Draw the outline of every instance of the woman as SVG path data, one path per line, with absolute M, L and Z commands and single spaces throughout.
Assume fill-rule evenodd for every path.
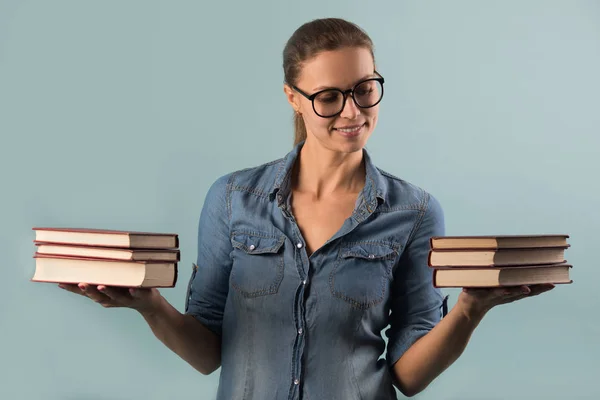
M 285 95 L 295 112 L 296 146 L 284 158 L 253 168 L 233 172 L 218 179 L 209 190 L 199 221 L 198 258 L 190 281 L 185 314 L 179 313 L 155 289 L 122 291 L 115 288 L 82 284 L 65 288 L 84 295 L 107 307 L 130 307 L 139 311 L 162 342 L 204 375 L 222 367 L 218 399 L 395 399 L 394 385 L 408 397 L 420 392 L 460 356 L 477 324 L 492 307 L 549 290 L 552 286 L 491 290 L 463 290 L 451 311 L 445 316 L 443 295 L 433 287 L 431 271 L 427 264 L 430 236 L 444 234 L 443 214 L 439 203 L 426 191 L 376 168 L 364 147 L 376 127 L 384 80 L 376 69 L 371 39 L 355 25 L 340 19 L 322 19 L 305 24 L 294 33 L 284 50 Z M 383 329 L 389 340 L 387 348 L 381 333 Z

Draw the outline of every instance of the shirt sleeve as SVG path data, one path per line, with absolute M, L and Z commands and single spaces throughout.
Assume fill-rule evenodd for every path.
M 428 258 L 431 236 L 444 236 L 445 228 L 443 211 L 438 201 L 426 192 L 427 203 L 424 212 L 416 224 L 395 270 L 392 288 L 390 326 L 387 331 L 388 341 L 387 358 L 389 365 L 393 365 L 407 351 L 410 346 L 427 333 L 440 321 L 443 316 L 445 301 L 440 290 L 433 286 L 433 272 L 428 263 Z
M 220 336 L 222 332 L 223 315 L 229 287 L 229 278 L 232 262 L 230 255 L 232 248 L 230 237 L 230 223 L 228 184 L 229 175 L 220 178 L 213 183 L 207 193 L 199 219 L 198 230 L 198 247 L 197 260 L 193 267 L 192 274 L 188 286 L 185 304 L 185 313 L 193 316 L 209 329 Z

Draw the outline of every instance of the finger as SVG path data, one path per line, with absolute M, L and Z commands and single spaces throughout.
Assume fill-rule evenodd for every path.
M 521 294 L 525 295 L 528 297 L 534 296 L 548 291 L 553 289 L 555 285 L 549 284 L 538 284 L 540 285 L 521 286 L 517 288 L 512 288 L 506 291 L 506 295 L 510 296 L 510 297 Z
M 68 284 L 62 283 L 57 286 L 60 288 L 67 291 L 83 296 L 85 296 L 85 295 L 79 287 L 75 284 Z
M 513 287 L 507 287 L 503 289 L 503 291 L 502 295 L 511 297 L 521 295 L 526 295 L 530 293 L 531 289 L 527 286 L 515 286 Z
M 127 289 L 116 288 L 103 285 L 98 285 L 97 290 L 105 295 L 112 300 L 116 302 L 124 305 L 128 305 L 132 302 L 133 298 L 132 297 Z
M 530 296 L 535 296 L 549 291 L 553 289 L 554 289 L 555 285 L 551 284 L 542 284 L 538 285 L 534 285 L 530 286 L 531 292 Z
M 505 293 L 505 288 L 483 287 L 479 287 L 475 288 L 465 288 L 462 290 L 480 300 L 488 299 L 493 298 L 499 298 L 503 296 L 509 292 Z
M 89 285 L 84 283 L 81 283 L 77 286 L 83 291 L 85 295 L 94 301 L 102 304 L 103 303 L 110 302 L 110 299 L 105 295 L 99 292 L 98 291 L 93 285 Z
M 507 296 L 505 303 L 509 303 L 520 300 L 526 298 L 535 296 L 553 289 L 555 285 L 549 285 L 543 284 L 545 285 L 533 285 L 529 287 L 524 286 L 529 290 L 526 294 L 524 288 L 522 294 L 511 295 Z
M 526 286 L 508 286 L 504 287 L 491 287 L 471 289 L 465 290 L 479 301 L 489 302 L 493 304 L 503 304 L 517 298 L 530 295 L 531 290 Z

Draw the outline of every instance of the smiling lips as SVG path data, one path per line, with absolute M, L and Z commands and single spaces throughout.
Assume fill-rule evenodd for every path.
M 358 136 L 362 131 L 365 125 L 366 124 L 361 124 L 363 125 L 356 125 L 346 126 L 334 128 L 334 130 L 338 131 L 339 132 L 343 135 L 349 137 Z

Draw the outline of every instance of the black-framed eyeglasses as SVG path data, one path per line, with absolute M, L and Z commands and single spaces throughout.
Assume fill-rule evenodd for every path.
M 365 109 L 373 107 L 380 103 L 382 99 L 384 91 L 383 89 L 384 79 L 376 70 L 378 77 L 366 79 L 359 82 L 352 88 L 345 91 L 335 88 L 325 89 L 309 95 L 294 85 L 290 85 L 293 89 L 312 102 L 312 106 L 315 113 L 319 116 L 325 118 L 330 118 L 339 115 L 344 109 L 348 95 L 350 95 L 357 107 Z

